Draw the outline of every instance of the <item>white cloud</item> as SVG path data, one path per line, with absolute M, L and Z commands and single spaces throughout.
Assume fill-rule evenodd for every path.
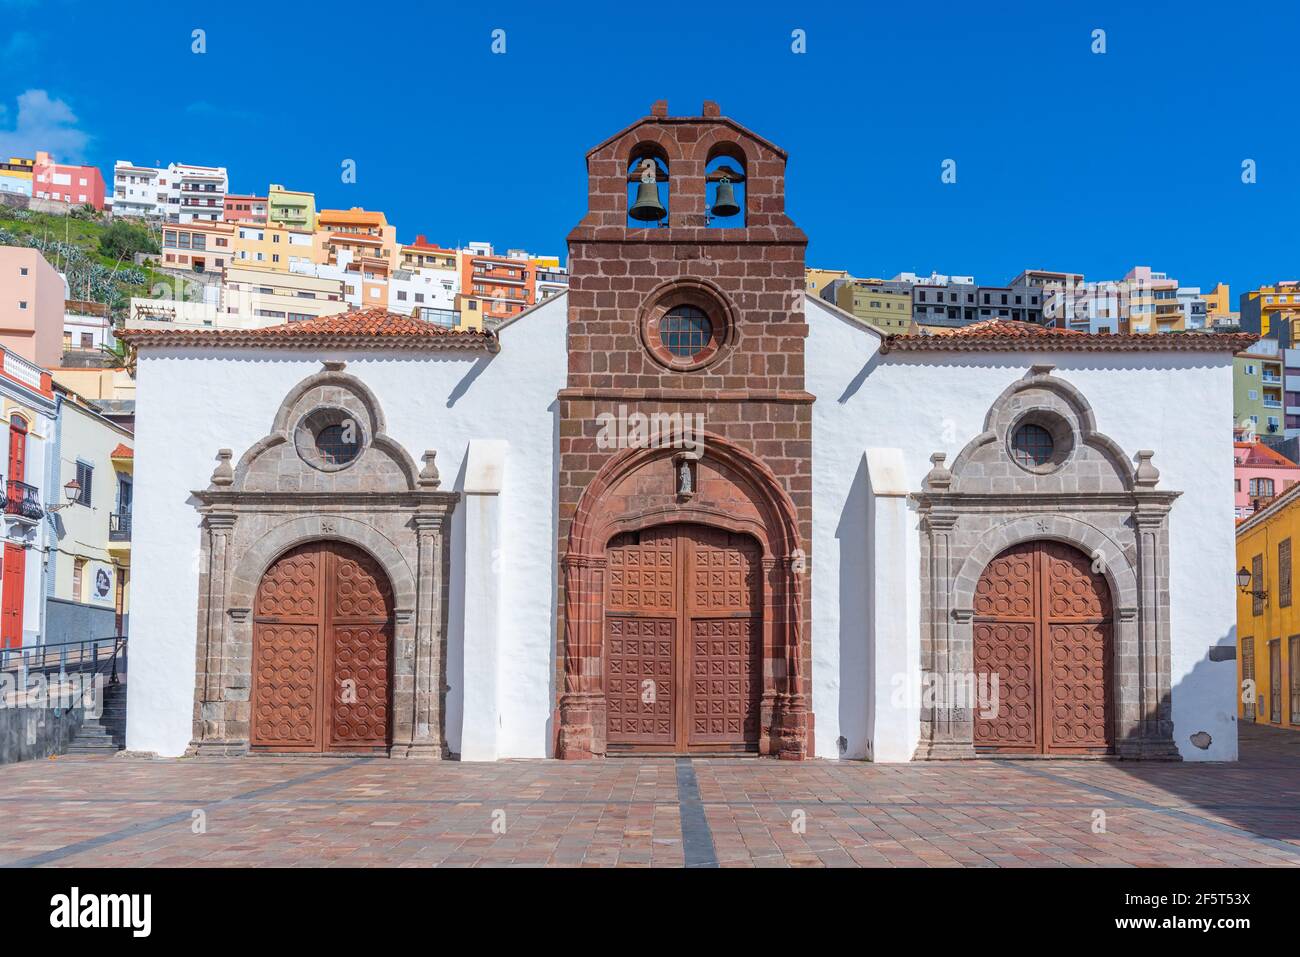
M 77 127 L 77 117 L 65 101 L 51 98 L 46 90 L 35 89 L 25 91 L 17 97 L 17 116 L 13 128 L 0 128 L 0 154 L 32 157 L 36 150 L 47 150 L 60 162 L 78 162 L 84 160 L 89 136 Z M 6 114 L 0 112 L 0 120 Z

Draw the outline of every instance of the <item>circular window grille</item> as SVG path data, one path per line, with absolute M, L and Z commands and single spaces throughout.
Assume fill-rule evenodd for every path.
M 293 441 L 299 456 L 312 467 L 321 471 L 331 472 L 350 467 L 361 455 L 367 446 L 367 435 L 359 417 L 343 408 L 318 407 L 303 417 L 294 430 Z
M 1055 445 L 1052 435 L 1045 427 L 1033 424 L 1026 424 L 1017 429 L 1012 438 L 1012 452 L 1016 462 L 1024 467 L 1033 468 L 1044 466 L 1052 461 Z
M 671 355 L 680 359 L 691 360 L 699 358 L 711 344 L 713 339 L 713 326 L 711 320 L 700 308 L 683 304 L 670 310 L 661 318 L 659 326 L 659 337 L 664 346 Z
M 319 429 L 314 436 L 314 445 L 322 462 L 332 465 L 344 465 L 354 460 L 361 451 L 359 432 L 354 423 L 351 424 L 331 424 Z

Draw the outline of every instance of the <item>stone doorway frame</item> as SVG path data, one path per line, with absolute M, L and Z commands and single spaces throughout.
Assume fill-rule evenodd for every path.
M 745 516 L 695 498 L 681 499 L 672 507 L 624 508 L 611 505 L 621 485 L 649 467 L 680 469 L 686 456 L 672 447 L 624 450 L 606 462 L 584 491 L 560 561 L 563 574 L 561 649 L 562 685 L 559 700 L 557 756 L 565 760 L 605 756 L 606 710 L 603 658 L 606 545 L 615 535 L 667 524 L 696 524 L 751 535 L 761 548 L 763 639 L 763 691 L 761 696 L 759 753 L 797 761 L 809 756 L 809 712 L 802 665 L 805 553 L 800 547 L 795 507 L 770 470 L 744 450 L 711 434 L 704 439 L 702 460 L 717 464 L 746 492 L 756 517 Z
M 1180 493 L 1155 489 L 1160 477 L 1148 449 L 1136 452 L 1136 466 L 1117 443 L 1096 430 L 1092 410 L 1080 391 L 1045 365 L 1036 365 L 995 400 L 986 416 L 983 432 L 968 443 L 948 470 L 943 453 L 935 453 L 921 492 L 912 496 L 921 520 L 921 665 L 923 676 L 944 687 L 950 675 L 969 676 L 973 671 L 974 591 L 987 564 L 1006 548 L 1024 541 L 1047 539 L 1069 544 L 1091 557 L 1110 589 L 1113 606 L 1113 737 L 1117 757 L 1179 760 L 1172 736 L 1168 513 Z M 1030 415 L 1057 415 L 1072 430 L 1072 456 L 1045 479 L 1035 480 L 1004 466 L 1011 429 Z M 944 701 L 928 705 L 923 699 L 917 759 L 974 758 L 972 709 Z
M 191 493 L 202 516 L 193 736 L 187 754 L 242 754 L 249 753 L 253 607 L 257 588 L 268 567 L 287 550 L 310 540 L 334 540 L 354 545 L 369 554 L 388 575 L 394 598 L 390 757 L 446 758 L 444 718 L 450 519 L 460 494 L 441 491 L 433 451 L 425 451 L 423 470 L 386 434 L 382 410 L 367 385 L 343 371 L 343 362 L 326 362 L 324 370 L 300 382 L 282 401 L 270 433 L 248 449 L 233 468 L 231 449 L 221 449 L 209 488 Z M 326 473 L 314 468 L 295 453 L 294 433 L 305 417 L 321 407 L 341 409 L 355 416 L 365 437 L 365 448 L 348 468 Z

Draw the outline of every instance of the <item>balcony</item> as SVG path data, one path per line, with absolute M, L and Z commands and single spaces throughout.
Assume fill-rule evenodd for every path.
M 131 538 L 131 515 L 129 511 L 109 513 L 109 542 L 129 542 Z
M 40 520 L 44 514 L 40 501 L 39 492 L 36 487 L 20 481 L 10 480 L 7 484 L 4 510 L 6 515 L 34 523 Z

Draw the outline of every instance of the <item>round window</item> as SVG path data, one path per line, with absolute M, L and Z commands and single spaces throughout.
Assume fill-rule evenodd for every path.
M 321 471 L 336 471 L 347 467 L 357 460 L 366 447 L 366 435 L 360 418 L 345 409 L 322 407 L 313 410 L 301 419 L 294 432 L 294 443 L 300 457 L 311 466 Z
M 1052 461 L 1055 445 L 1051 433 L 1044 427 L 1034 424 L 1025 424 L 1016 430 L 1012 438 L 1012 452 L 1017 463 L 1027 468 L 1037 468 L 1046 465 Z
M 665 349 L 674 357 L 689 361 L 698 360 L 713 343 L 713 324 L 705 313 L 695 306 L 683 305 L 669 310 L 660 320 L 659 335 Z

